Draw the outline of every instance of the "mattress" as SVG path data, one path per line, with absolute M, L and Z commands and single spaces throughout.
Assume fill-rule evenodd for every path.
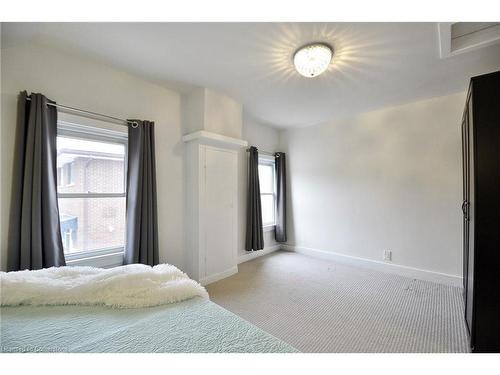
M 296 352 L 294 348 L 208 300 L 198 297 L 186 301 L 162 306 L 132 309 L 119 309 L 97 306 L 28 306 L 2 307 L 0 327 L 1 333 L 0 352 L 140 352 L 144 353 L 157 352 Z

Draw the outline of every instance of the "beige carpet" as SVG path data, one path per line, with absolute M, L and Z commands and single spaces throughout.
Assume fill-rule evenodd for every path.
M 279 251 L 239 265 L 239 273 L 233 276 L 207 286 L 211 300 L 304 352 L 468 352 L 466 329 L 463 319 L 461 289 L 379 272 L 363 268 L 357 268 L 290 252 Z

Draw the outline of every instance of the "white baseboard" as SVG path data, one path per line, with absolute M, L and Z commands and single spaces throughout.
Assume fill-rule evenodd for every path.
M 233 275 L 237 273 L 238 272 L 238 268 L 239 267 L 235 266 L 227 270 L 216 274 L 211 275 L 199 280 L 199 283 L 204 286 L 209 284 L 220 280 Z
M 282 250 L 290 251 L 337 262 L 362 267 L 369 268 L 383 272 L 396 274 L 407 277 L 443 284 L 458 287 L 462 287 L 462 277 L 460 276 L 442 273 L 426 270 L 390 263 L 352 256 L 322 250 L 286 244 L 288 245 L 281 245 Z
M 246 252 L 245 250 L 245 254 L 239 255 L 238 258 L 238 264 L 254 259 L 258 257 L 266 255 L 273 252 L 281 249 L 281 245 L 277 244 L 272 246 L 266 247 L 264 249 L 256 251 Z
M 278 244 L 271 246 L 267 247 L 262 250 L 249 252 L 245 254 L 238 256 L 238 264 L 245 262 L 270 253 L 281 249 L 281 246 Z M 227 270 L 201 279 L 199 281 L 201 285 L 207 285 L 233 275 L 238 272 L 238 268 L 239 267 L 235 266 Z

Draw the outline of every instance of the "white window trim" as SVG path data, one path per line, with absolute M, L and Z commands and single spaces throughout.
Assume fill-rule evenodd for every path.
M 263 223 L 263 231 L 268 232 L 274 230 L 276 226 L 276 199 L 277 201 L 276 192 L 276 177 L 275 164 L 275 160 L 274 156 L 266 155 L 259 155 L 259 164 L 269 165 L 273 165 L 273 193 L 262 193 L 259 195 L 269 195 L 273 196 L 274 206 L 274 223 Z
M 276 224 L 271 224 L 269 225 L 263 225 L 263 231 L 265 232 L 269 232 L 275 230 Z
M 57 187 L 61 187 L 62 185 L 63 176 L 62 167 L 58 167 L 56 171 L 57 173 Z
M 259 161 L 262 160 L 262 161 L 266 161 L 274 163 L 275 161 L 275 156 L 271 155 L 263 154 L 259 154 L 258 157 L 259 157 Z
M 120 193 L 97 193 L 93 192 L 81 193 L 57 193 L 57 198 L 103 198 L 126 197 L 126 184 L 128 151 L 128 134 L 124 132 L 90 126 L 59 120 L 57 127 L 57 135 L 71 138 L 84 139 L 88 139 L 97 141 L 117 143 L 124 145 L 125 149 L 124 186 L 124 192 Z M 122 265 L 123 263 L 124 246 L 114 247 L 84 251 L 65 254 L 65 258 L 67 265 L 81 265 L 107 268 Z
M 104 268 L 110 268 L 119 266 L 123 265 L 124 254 L 123 250 L 121 251 L 107 254 L 95 255 L 88 253 L 85 257 L 77 258 L 72 258 L 66 257 L 66 264 L 69 266 L 88 266 Z
M 274 208 L 274 212 L 273 216 L 274 218 L 274 222 L 264 223 L 263 221 L 263 228 L 272 227 L 274 227 L 276 224 L 276 208 L 275 206 Z M 276 207 L 276 193 L 274 192 L 272 193 L 260 193 L 261 196 L 272 196 L 273 198 L 274 207 L 275 205 Z
M 118 253 L 123 254 L 124 250 L 124 247 L 109 247 L 111 248 L 98 249 L 86 251 L 77 252 L 65 254 L 65 260 L 70 262 L 73 261 L 80 261 L 91 258 L 100 257 L 116 254 Z

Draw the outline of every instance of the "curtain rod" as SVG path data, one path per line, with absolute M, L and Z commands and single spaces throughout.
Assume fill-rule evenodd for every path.
M 277 156 L 275 152 L 261 151 L 258 149 L 257 149 L 259 153 L 271 156 Z M 250 152 L 250 148 L 248 148 L 247 147 L 246 152 Z
M 128 124 L 132 124 L 133 129 L 138 127 L 138 123 L 135 121 L 131 121 L 115 117 L 102 114 L 90 111 L 80 109 L 64 105 L 47 102 L 47 105 L 53 106 L 54 107 L 63 109 L 76 112 L 93 115 L 94 117 L 98 117 L 110 119 L 121 123 L 118 125 L 128 126 Z M 31 101 L 31 97 L 27 97 L 26 99 L 30 101 Z

